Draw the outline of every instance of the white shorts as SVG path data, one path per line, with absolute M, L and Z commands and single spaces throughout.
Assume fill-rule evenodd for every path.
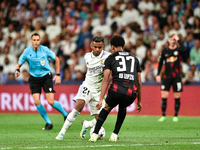
M 85 106 L 88 102 L 89 103 L 89 107 L 91 115 L 98 114 L 100 113 L 101 109 L 104 107 L 105 103 L 105 97 L 102 105 L 102 107 L 99 111 L 98 109 L 97 111 L 96 106 L 99 101 L 101 92 L 95 92 L 90 90 L 86 85 L 82 84 L 83 85 L 80 85 L 77 95 L 72 99 L 75 101 L 78 99 L 83 99 L 85 102 Z

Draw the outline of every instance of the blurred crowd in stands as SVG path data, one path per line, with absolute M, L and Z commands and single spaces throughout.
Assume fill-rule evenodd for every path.
M 182 57 L 182 62 L 183 82 L 200 82 L 200 1 L 194 0 L 0 0 L 0 84 L 28 84 L 29 72 L 28 64 L 24 64 L 21 68 L 21 74 L 19 79 L 15 79 L 14 74 L 19 57 L 25 48 L 31 46 L 30 39 L 30 35 L 36 32 L 40 34 L 42 40 L 41 44 L 49 47 L 59 57 L 61 64 L 61 78 L 63 84 L 70 81 L 83 80 L 85 76 L 86 71 L 84 59 L 84 54 L 92 51 L 90 46 L 93 36 L 97 35 L 105 37 L 105 51 L 110 51 L 109 40 L 113 35 L 119 34 L 123 36 L 125 40 L 125 50 L 131 52 L 139 59 L 142 70 L 142 83 L 155 83 L 155 76 L 157 75 L 158 59 L 163 47 L 167 46 L 168 37 L 172 32 L 180 35 L 182 41 L 188 50 Z M 54 61 L 51 62 L 52 73 L 55 73 Z

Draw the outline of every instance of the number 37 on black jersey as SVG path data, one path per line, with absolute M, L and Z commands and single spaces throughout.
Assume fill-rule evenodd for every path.
M 116 52 L 110 55 L 105 61 L 105 63 L 104 70 L 108 69 L 111 70 L 112 74 L 112 79 L 113 81 L 110 87 L 113 91 L 119 92 L 130 96 L 134 96 L 138 91 L 138 86 L 137 73 L 140 72 L 141 72 L 141 70 L 138 59 L 132 54 L 128 52 L 122 51 L 118 52 Z

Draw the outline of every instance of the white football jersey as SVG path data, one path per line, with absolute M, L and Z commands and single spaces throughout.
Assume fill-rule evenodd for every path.
M 91 90 L 89 91 L 96 92 L 100 92 L 101 90 L 101 85 L 103 78 L 103 71 L 104 63 L 105 59 L 112 53 L 107 52 L 103 50 L 102 51 L 98 57 L 94 56 L 92 52 L 88 53 L 85 54 L 84 58 L 86 63 L 87 69 L 85 80 L 83 83 L 85 85 Z

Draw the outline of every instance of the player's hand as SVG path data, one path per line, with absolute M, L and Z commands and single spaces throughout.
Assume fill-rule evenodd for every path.
M 58 75 L 54 76 L 53 80 L 53 82 L 54 80 L 56 85 L 61 83 L 61 79 L 60 76 L 56 76 Z
M 20 74 L 20 72 L 16 71 L 15 72 L 15 77 L 18 77 Z
M 161 81 L 161 76 L 159 75 L 157 77 L 156 75 L 156 80 L 159 84 Z
M 173 36 L 176 41 L 180 40 L 179 39 L 179 36 L 176 34 Z
M 99 100 L 99 101 L 96 106 L 97 110 L 100 110 L 102 106 L 102 100 Z
M 141 102 L 139 102 L 137 103 L 138 107 L 136 110 L 138 110 L 137 113 L 139 113 L 141 111 L 143 106 Z

